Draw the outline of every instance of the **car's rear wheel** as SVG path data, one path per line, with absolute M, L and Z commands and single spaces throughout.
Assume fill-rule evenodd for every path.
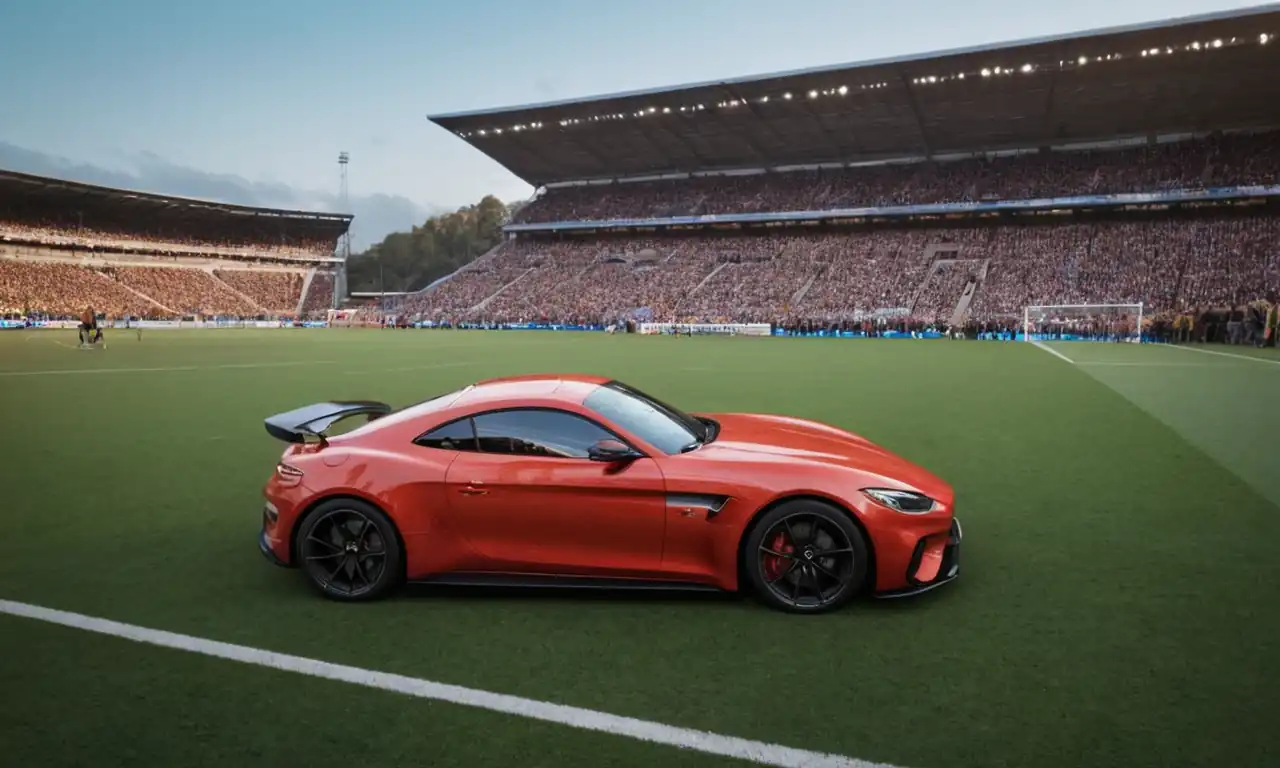
M 370 600 L 383 596 L 398 583 L 401 572 L 402 553 L 393 523 L 385 514 L 372 505 L 357 499 L 342 498 L 323 502 L 309 513 L 298 530 L 298 561 L 312 585 L 325 596 L 339 601 L 357 601 Z
M 867 545 L 859 529 L 842 510 L 824 502 L 808 499 L 797 499 L 782 504 L 766 513 L 753 528 L 744 547 L 745 569 L 757 596 L 771 607 L 795 613 L 818 613 L 832 610 L 845 604 L 858 593 L 866 579 L 868 564 Z

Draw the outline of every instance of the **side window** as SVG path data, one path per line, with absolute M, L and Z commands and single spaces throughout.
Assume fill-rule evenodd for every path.
M 473 418 L 481 452 L 513 455 L 587 459 L 589 448 L 601 440 L 617 440 L 615 436 L 583 417 L 560 411 L 536 409 L 518 409 L 483 414 Z
M 469 417 L 439 427 L 418 438 L 414 442 L 425 447 L 447 450 L 466 451 L 477 451 L 476 437 L 472 421 Z

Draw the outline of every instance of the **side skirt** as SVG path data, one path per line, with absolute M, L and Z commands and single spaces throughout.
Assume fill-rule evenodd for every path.
M 448 586 L 513 588 L 536 588 L 643 591 L 725 593 L 721 589 L 703 584 L 687 582 L 638 579 L 540 575 L 530 574 L 475 572 L 438 574 L 411 580 L 413 584 Z

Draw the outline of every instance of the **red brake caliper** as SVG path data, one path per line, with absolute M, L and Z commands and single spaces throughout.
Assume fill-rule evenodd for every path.
M 766 554 L 763 559 L 763 569 L 766 580 L 771 582 L 777 580 L 785 573 L 788 567 L 788 559 L 777 554 Z M 794 546 L 788 541 L 784 532 L 779 531 L 768 545 L 768 549 L 780 554 L 791 554 L 794 550 Z

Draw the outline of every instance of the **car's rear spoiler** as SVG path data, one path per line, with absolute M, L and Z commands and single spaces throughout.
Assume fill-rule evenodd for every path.
M 367 415 L 370 422 L 392 411 L 391 405 L 374 401 L 334 401 L 314 404 L 268 417 L 265 421 L 265 427 L 268 433 L 280 440 L 293 443 L 304 443 L 309 436 L 325 441 L 325 432 L 341 420 L 360 415 Z

